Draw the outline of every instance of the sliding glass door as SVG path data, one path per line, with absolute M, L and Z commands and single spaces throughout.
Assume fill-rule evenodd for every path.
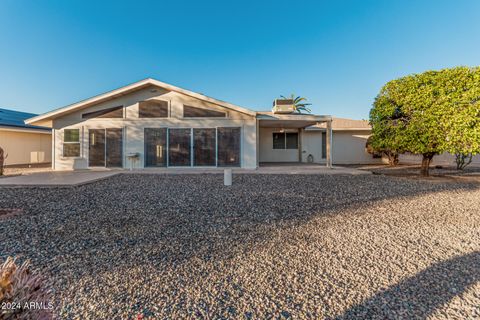
M 168 133 L 169 155 L 168 154 L 169 163 L 168 161 L 169 166 L 191 166 L 191 129 L 183 129 L 170 128 Z
M 89 129 L 89 167 L 105 167 L 105 129 Z
M 217 128 L 218 162 L 218 166 L 240 166 L 241 142 L 241 132 L 240 128 L 224 127 L 220 128 Z
M 144 128 L 145 154 L 145 167 L 163 167 L 167 165 L 167 159 L 166 154 L 167 128 Z
M 123 151 L 122 153 L 123 145 L 123 130 L 120 128 L 110 128 L 106 130 L 106 167 L 122 167 L 123 161 L 122 162 L 123 156 Z
M 89 129 L 89 167 L 123 167 L 123 129 L 119 128 L 110 128 L 108 129 Z
M 216 166 L 216 128 L 202 128 L 198 129 L 194 128 L 193 131 L 193 136 L 194 142 L 193 146 L 194 152 L 193 151 L 194 159 L 194 166 Z

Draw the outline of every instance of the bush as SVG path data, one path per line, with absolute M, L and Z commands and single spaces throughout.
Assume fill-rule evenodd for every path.
M 42 319 L 40 320 L 52 319 L 52 313 L 53 305 L 50 298 L 50 291 L 46 289 L 44 279 L 40 274 L 33 273 L 30 269 L 30 265 L 28 261 L 23 262 L 20 266 L 16 263 L 16 258 L 8 257 L 0 268 L 0 304 L 3 308 L 0 312 L 0 319 Z

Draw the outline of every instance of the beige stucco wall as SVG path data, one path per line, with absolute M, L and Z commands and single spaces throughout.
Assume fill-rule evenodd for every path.
M 273 149 L 273 132 L 278 132 L 282 129 L 278 128 L 259 128 L 260 135 L 259 136 L 259 162 L 299 162 L 299 149 Z M 288 131 L 299 132 L 295 129 L 293 130 L 286 130 Z
M 0 129 L 0 145 L 8 156 L 6 159 L 4 164 L 8 166 L 13 165 L 21 165 L 32 164 L 47 163 L 51 162 L 51 154 L 52 146 L 50 133 L 43 133 L 29 132 L 13 131 Z
M 341 165 L 344 164 L 371 164 L 382 163 L 382 159 L 376 159 L 366 152 L 365 149 L 366 141 L 370 135 L 369 131 L 360 130 L 356 131 L 333 131 L 332 142 L 332 158 L 333 164 Z M 315 163 L 325 163 L 325 159 L 321 158 L 322 143 L 321 138 L 322 131 L 304 131 L 302 137 L 302 161 L 307 163 L 307 158 L 310 153 L 312 155 Z
M 153 93 L 151 88 L 146 88 L 135 92 L 64 116 L 53 121 L 54 135 L 55 170 L 66 170 L 87 168 L 88 150 L 88 129 L 124 128 L 124 167 L 131 167 L 125 155 L 132 152 L 140 153 L 140 159 L 134 164 L 134 168 L 144 168 L 144 128 L 166 127 L 177 128 L 204 128 L 227 127 L 242 127 L 241 166 L 245 168 L 255 168 L 257 164 L 257 153 L 256 142 L 257 138 L 256 119 L 251 116 L 231 110 L 178 93 L 168 91 L 158 88 Z M 138 102 L 149 99 L 158 99 L 168 101 L 170 106 L 170 117 L 153 119 L 143 118 L 138 118 Z M 81 149 L 81 156 L 77 158 L 64 158 L 62 154 L 63 148 L 63 135 L 64 129 L 76 128 L 80 129 Z M 227 118 L 182 118 L 182 110 L 183 104 L 227 112 Z M 82 119 L 81 114 L 122 105 L 124 108 L 124 119 L 108 119 L 104 118 L 88 119 Z
M 445 154 L 435 155 L 432 162 L 432 165 L 455 165 L 455 156 L 448 153 L 443 153 Z M 422 155 L 404 154 L 399 155 L 399 162 L 402 164 L 420 164 L 422 160 Z M 478 155 L 473 157 L 471 165 L 480 165 L 480 155 Z

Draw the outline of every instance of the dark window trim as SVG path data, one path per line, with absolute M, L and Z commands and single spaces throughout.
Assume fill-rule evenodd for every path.
M 117 119 L 124 118 L 124 106 L 122 105 L 123 106 L 118 106 L 104 109 L 96 111 L 86 113 L 82 114 L 82 118 L 85 119 L 102 118 L 106 118 Z M 120 117 L 110 117 L 102 116 L 114 111 L 118 110 L 121 109 L 122 111 L 122 116 Z
M 169 118 L 171 115 L 171 104 L 169 100 L 151 99 L 152 100 L 147 100 L 139 101 L 138 104 L 138 118 Z M 166 116 L 155 117 L 151 117 L 145 116 L 145 114 L 142 115 L 142 113 L 140 109 L 142 103 L 159 103 L 160 106 L 162 103 L 166 103 L 166 105 L 167 111 Z
M 298 140 L 299 138 L 299 132 L 290 132 L 286 131 L 282 132 L 278 131 L 274 131 L 273 133 L 272 131 L 272 149 L 275 150 L 298 150 L 299 146 Z M 288 148 L 287 145 L 287 134 L 296 134 L 297 136 L 297 143 L 296 148 Z M 283 148 L 276 148 L 274 144 L 274 140 L 273 138 L 275 134 L 282 134 L 283 136 Z
M 203 107 L 199 107 L 183 104 L 182 113 L 182 118 L 190 119 L 205 118 L 219 119 L 220 118 L 228 118 L 228 112 L 204 108 Z M 214 116 L 210 115 L 206 116 L 185 116 L 185 107 L 190 108 L 198 109 L 202 110 L 206 110 L 207 112 L 211 112 L 221 114 L 223 114 L 223 116 Z

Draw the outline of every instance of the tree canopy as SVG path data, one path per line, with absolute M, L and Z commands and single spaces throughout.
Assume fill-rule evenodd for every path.
M 446 152 L 466 155 L 480 153 L 480 68 L 458 67 L 437 71 L 429 71 L 419 74 L 411 75 L 387 82 L 375 99 L 373 107 L 370 113 L 370 122 L 372 126 L 371 146 L 378 151 L 388 150 L 399 153 L 409 152 L 423 155 L 422 173 L 428 175 L 428 168 L 431 160 L 435 154 Z

